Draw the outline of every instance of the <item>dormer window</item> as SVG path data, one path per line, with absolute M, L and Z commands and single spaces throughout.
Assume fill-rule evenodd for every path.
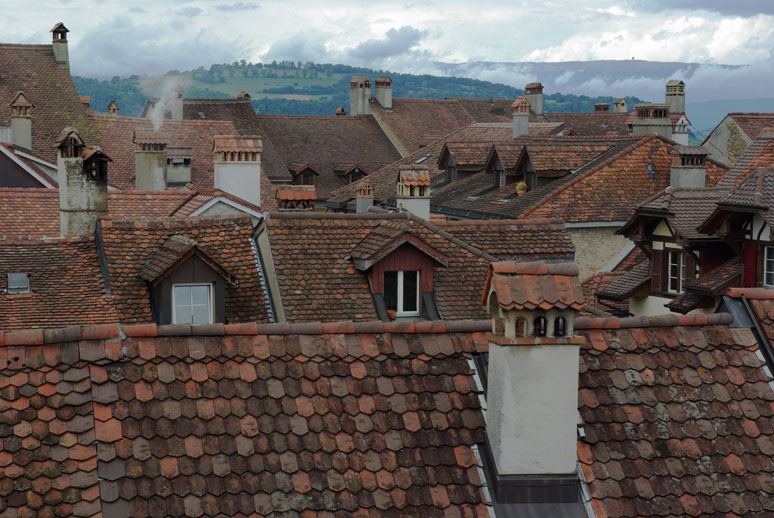
M 764 260 L 763 264 L 764 274 L 764 285 L 768 287 L 774 287 L 774 247 L 770 246 L 766 246 L 764 249 Z
M 212 284 L 208 283 L 204 284 L 173 284 L 172 290 L 173 320 L 173 324 L 211 324 L 213 321 Z
M 397 317 L 408 316 L 417 316 L 420 314 L 419 305 L 419 270 L 408 270 L 406 271 L 384 271 L 384 298 L 387 309 L 395 311 Z
M 25 272 L 21 272 L 17 273 L 8 273 L 8 286 L 7 291 L 9 294 L 24 293 L 31 293 L 29 278 L 28 274 Z

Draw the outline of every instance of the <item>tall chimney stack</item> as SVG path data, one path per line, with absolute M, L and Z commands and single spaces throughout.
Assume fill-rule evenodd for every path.
M 626 98 L 616 98 L 614 101 L 614 107 L 613 112 L 616 113 L 626 113 L 628 112 L 627 103 L 625 99 Z
M 32 150 L 32 124 L 31 111 L 34 106 L 22 91 L 16 93 L 10 104 L 11 110 L 11 141 L 13 145 L 29 150 Z
M 98 147 L 86 148 L 84 142 L 75 129 L 67 127 L 56 141 L 60 212 L 60 231 L 62 235 L 94 232 L 98 218 L 107 214 L 108 209 L 107 188 L 107 163 L 112 160 Z
M 256 135 L 220 135 L 214 137 L 213 148 L 214 174 L 214 187 L 240 198 L 256 206 L 261 206 L 261 192 L 260 188 L 262 141 L 261 137 Z
M 712 153 L 702 146 L 693 146 L 675 145 L 670 152 L 672 156 L 672 164 L 670 172 L 670 185 L 673 187 L 696 188 L 702 188 L 706 187 L 706 159 Z
M 390 78 L 385 76 L 380 76 L 375 81 L 375 98 L 384 109 L 388 110 L 392 110 L 392 82 Z
M 533 82 L 526 85 L 525 90 L 525 96 L 529 104 L 533 114 L 539 116 L 543 114 L 543 85 L 539 82 Z
M 160 191 L 167 189 L 167 148 L 169 140 L 163 132 L 146 129 L 136 129 L 134 134 L 133 141 L 135 145 L 135 187 L 137 190 Z
M 673 129 L 670 117 L 670 112 L 669 105 L 665 104 L 638 104 L 634 106 L 634 113 L 635 117 L 632 127 L 632 134 L 636 136 L 642 135 L 655 134 L 659 135 L 668 139 L 672 139 Z
M 52 34 L 52 44 L 56 65 L 69 67 L 69 56 L 67 38 L 67 34 L 69 31 L 62 22 L 58 22 L 50 31 Z
M 513 130 L 512 134 L 514 138 L 527 134 L 529 130 L 528 126 L 530 113 L 530 103 L 525 97 L 519 96 L 512 104 Z
M 371 89 L 371 83 L 369 78 L 364 76 L 353 76 L 350 82 L 350 116 L 366 115 L 370 113 L 370 105 L 369 101 Z
M 431 183 L 428 166 L 424 164 L 410 164 L 400 166 L 397 180 L 396 191 L 396 205 L 399 210 L 405 210 L 425 220 L 429 220 L 430 216 L 430 187 Z
M 684 81 L 672 79 L 666 83 L 665 101 L 670 107 L 670 113 L 675 114 L 681 114 L 685 113 L 685 85 Z
M 357 190 L 356 195 L 356 213 L 363 213 L 368 212 L 369 208 L 373 206 L 374 202 L 374 189 L 372 184 L 366 179 Z
M 511 488 L 510 501 L 559 502 L 576 502 L 578 496 L 576 440 L 578 416 L 577 409 L 579 369 L 579 350 L 585 339 L 574 335 L 574 320 L 585 301 L 578 277 L 578 267 L 573 263 L 547 263 L 541 262 L 498 262 L 490 264 L 482 303 L 487 307 L 492 319 L 493 331 L 489 349 L 489 361 L 486 424 L 488 443 L 496 472 L 494 484 L 497 497 L 500 480 L 507 479 Z

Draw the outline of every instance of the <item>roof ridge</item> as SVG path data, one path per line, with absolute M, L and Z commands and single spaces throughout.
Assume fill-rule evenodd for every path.
M 208 120 L 192 119 L 162 119 L 162 127 L 167 124 L 178 125 L 188 124 L 197 125 L 213 125 L 229 125 L 233 127 L 233 121 L 229 120 L 207 119 Z M 107 119 L 130 122 L 147 122 L 148 124 L 152 124 L 152 120 L 144 117 L 120 115 L 105 113 L 95 113 L 88 115 L 91 117 L 103 118 Z
M 244 220 L 249 220 L 249 216 L 243 213 L 237 214 L 203 215 L 197 216 L 166 217 L 144 218 L 117 218 L 109 216 L 101 216 L 99 219 L 103 228 L 109 228 L 115 226 L 119 226 L 123 227 L 131 225 L 132 227 L 139 228 L 150 225 L 155 224 L 166 226 L 167 224 L 171 227 L 174 224 L 180 224 L 191 227 L 207 222 L 213 222 L 243 219 Z
M 620 318 L 616 317 L 603 318 L 578 317 L 575 321 L 575 329 L 614 329 L 660 327 L 697 326 L 730 324 L 734 318 L 728 313 L 716 313 L 711 315 L 701 314 L 694 314 L 678 315 L 672 314 L 653 316 L 644 316 Z M 772 295 L 774 299 L 774 290 L 770 290 Z
M 8 237 L 7 235 L 3 236 L 0 236 L 0 244 L 4 245 L 23 244 L 27 245 L 34 244 L 51 244 L 65 242 L 83 242 L 92 241 L 96 238 L 94 233 L 83 233 L 79 234 L 67 234 L 63 236 L 45 237 L 47 236 L 37 237 L 39 236 L 25 238 L 21 235 Z

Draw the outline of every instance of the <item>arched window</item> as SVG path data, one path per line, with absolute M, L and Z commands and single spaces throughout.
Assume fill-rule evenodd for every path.
M 566 322 L 564 317 L 557 317 L 554 322 L 554 337 L 561 337 L 566 336 L 567 331 L 566 326 Z
M 546 318 L 543 316 L 537 316 L 534 320 L 533 336 L 538 337 L 545 337 L 547 329 Z
M 515 329 L 515 333 L 516 337 L 522 337 L 526 336 L 525 324 L 525 320 L 522 318 L 517 318 L 516 323 Z

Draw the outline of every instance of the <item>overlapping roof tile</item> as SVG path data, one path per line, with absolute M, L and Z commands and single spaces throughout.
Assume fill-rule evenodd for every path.
M 482 302 L 487 304 L 490 290 L 495 294 L 499 307 L 506 310 L 559 309 L 572 309 L 578 311 L 584 306 L 584 297 L 578 276 L 578 267 L 573 263 L 548 263 L 540 261 L 532 262 L 495 262 L 490 264 Z

